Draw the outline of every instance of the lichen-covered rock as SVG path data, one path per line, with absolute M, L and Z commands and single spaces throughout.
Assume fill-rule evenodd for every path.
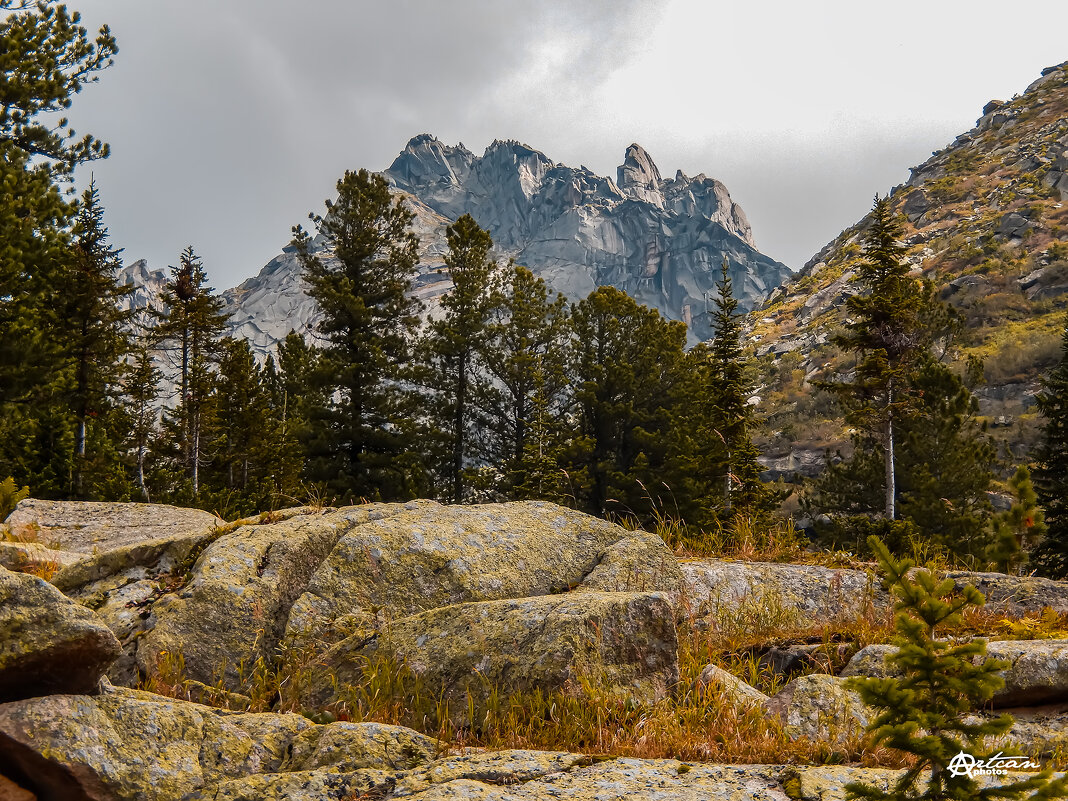
M 987 642 L 987 657 L 1007 661 L 1010 666 L 1000 673 L 1005 683 L 993 696 L 992 703 L 998 707 L 1033 706 L 1068 701 L 1068 640 L 1006 640 Z M 858 652 L 843 669 L 841 676 L 871 676 L 880 677 L 894 675 L 885 659 L 897 649 L 891 645 L 870 645 Z
M 733 620 L 739 613 L 739 607 L 748 607 L 754 614 L 777 615 L 799 622 L 818 620 L 822 621 L 858 616 L 868 604 L 885 607 L 889 599 L 877 579 L 864 571 L 830 568 L 819 566 L 701 559 L 680 562 L 684 583 L 683 598 L 692 617 L 714 622 L 718 619 Z
M 283 766 L 284 771 L 308 771 L 325 768 L 332 772 L 349 772 L 364 769 L 378 769 L 396 771 L 408 770 L 432 762 L 437 750 L 435 742 L 427 737 L 404 727 L 375 723 L 337 723 L 305 729 L 290 744 L 288 757 Z
M 997 573 L 950 571 L 943 575 L 954 580 L 958 590 L 966 584 L 971 584 L 983 594 L 986 599 L 985 609 L 1013 616 L 1021 616 L 1029 612 L 1038 612 L 1048 606 L 1058 613 L 1068 613 L 1068 582 L 1032 576 L 1013 576 Z
M 846 680 L 824 674 L 814 674 L 793 679 L 781 691 L 766 702 L 764 708 L 770 714 L 779 718 L 788 734 L 794 737 L 806 737 L 813 740 L 839 742 L 860 735 L 869 723 L 870 712 L 857 693 L 846 686 Z
M 600 591 L 678 592 L 681 578 L 674 556 L 658 537 L 642 532 L 631 532 L 611 523 L 546 502 L 528 502 L 471 506 L 444 506 L 431 502 L 419 502 L 399 513 L 349 528 L 308 584 L 307 591 L 293 606 L 289 621 L 290 634 L 314 630 L 346 616 L 361 617 L 381 609 L 385 616 L 398 618 L 453 604 L 546 595 L 578 588 Z
M 395 621 L 377 634 L 360 633 L 344 640 L 324 655 L 307 698 L 308 706 L 320 707 L 344 701 L 343 687 L 360 681 L 365 663 L 381 657 L 391 664 L 406 665 L 423 684 L 430 695 L 451 701 L 454 714 L 466 710 L 469 695 L 479 701 L 495 688 L 503 693 L 535 689 L 577 692 L 584 678 L 622 696 L 649 702 L 664 698 L 678 680 L 677 638 L 670 602 L 661 593 L 610 593 L 578 592 L 529 598 L 467 603 L 433 610 Z
M 28 572 L 36 568 L 47 568 L 48 572 L 54 574 L 63 568 L 86 559 L 85 555 L 52 549 L 38 542 L 16 542 L 0 541 L 0 565 L 10 570 Z
M 279 771 L 289 744 L 299 732 L 314 725 L 298 715 L 226 715 L 200 705 L 168 699 L 146 700 L 146 694 L 107 692 L 99 696 L 61 695 L 0 705 L 0 762 L 14 767 L 27 786 L 43 799 L 87 798 L 92 799 L 144 799 L 148 801 L 173 801 L 211 781 L 255 773 Z
M 97 697 L 62 695 L 0 705 L 0 763 L 42 799 L 144 799 L 148 801 L 176 801 L 204 787 L 232 780 L 247 781 L 260 774 L 308 773 L 335 774 L 360 770 L 383 771 L 383 778 L 430 763 L 436 750 L 431 739 L 405 728 L 371 723 L 336 723 L 319 727 L 299 715 L 232 713 L 105 684 L 105 692 Z
M 735 706 L 744 707 L 751 707 L 760 706 L 769 700 L 768 696 L 727 671 L 711 663 L 703 669 L 696 682 L 697 688 L 704 688 L 706 692 L 716 692 L 725 695 Z
M 163 654 L 182 654 L 186 677 L 209 684 L 222 680 L 228 689 L 241 691 L 257 660 L 271 655 L 280 640 L 293 602 L 302 594 L 309 579 L 344 533 L 373 519 L 398 513 L 407 507 L 397 504 L 376 504 L 317 515 L 301 514 L 279 522 L 241 526 L 223 535 L 207 547 L 196 562 L 189 582 L 177 592 L 163 595 L 151 605 L 151 616 L 146 623 L 147 632 L 134 643 L 136 664 L 142 673 L 154 673 Z
M 222 522 L 218 517 L 201 510 L 154 504 L 75 501 L 54 501 L 27 499 L 20 502 L 4 523 L 13 531 L 31 530 L 36 533 L 37 541 L 59 550 L 90 555 L 153 540 L 174 540 L 209 532 Z
M 40 578 L 0 568 L 0 701 L 10 701 L 54 693 L 80 693 L 93 691 L 101 675 L 120 653 L 119 643 L 108 627 L 96 619 L 92 612 L 66 598 L 56 589 Z

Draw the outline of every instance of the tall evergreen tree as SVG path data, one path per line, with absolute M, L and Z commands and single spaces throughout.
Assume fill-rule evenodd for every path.
M 337 182 L 338 199 L 328 203 L 326 216 L 310 215 L 324 248 L 315 250 L 311 236 L 300 227 L 294 228 L 294 243 L 309 290 L 324 315 L 317 329 L 327 343 L 322 352 L 321 387 L 331 400 L 313 416 L 309 466 L 312 477 L 324 481 L 345 499 L 396 499 L 413 497 L 426 489 L 412 427 L 412 396 L 398 380 L 410 360 L 413 334 L 417 321 L 418 303 L 407 294 L 417 265 L 417 238 L 411 229 L 412 213 L 391 197 L 386 179 L 363 170 L 347 173 Z
M 147 475 L 147 467 L 151 445 L 158 435 L 158 414 L 156 403 L 160 393 L 161 373 L 154 363 L 152 342 L 154 338 L 149 336 L 140 338 L 132 351 L 130 367 L 125 377 L 124 392 L 130 419 L 128 446 L 133 458 L 134 482 L 141 497 L 146 501 L 152 500 Z
M 247 340 L 227 338 L 222 341 L 214 386 L 213 421 L 210 432 L 213 457 L 210 472 L 210 486 L 227 496 L 227 505 L 240 515 L 256 511 L 259 506 L 271 503 L 271 488 L 267 478 L 270 474 L 270 462 L 274 457 L 271 446 L 273 421 L 270 412 L 270 388 Z
M 906 381 L 915 360 L 929 345 L 923 323 L 923 294 L 919 283 L 908 275 L 909 268 L 904 260 L 905 248 L 899 241 L 902 235 L 902 222 L 892 211 L 888 197 L 877 198 L 870 214 L 870 223 L 864 239 L 864 256 L 857 269 L 857 279 L 865 291 L 849 298 L 846 303 L 852 319 L 834 341 L 842 350 L 856 354 L 855 377 L 852 381 L 822 385 L 836 393 L 846 410 L 846 422 L 869 434 L 869 442 L 879 444 L 883 457 L 883 512 L 887 520 L 895 519 L 897 500 L 897 475 L 895 467 L 896 422 L 908 404 Z
M 567 469 L 584 508 L 594 514 L 616 513 L 636 515 L 645 520 L 654 513 L 651 487 L 660 487 L 671 426 L 671 404 L 683 359 L 686 331 L 684 323 L 664 321 L 656 310 L 642 306 L 619 289 L 601 286 L 573 308 L 570 362 L 578 421 L 578 434 L 568 446 Z
M 74 473 L 70 493 L 72 497 L 100 497 L 89 484 L 115 480 L 115 472 L 122 470 L 115 460 L 118 446 L 126 432 L 115 430 L 117 406 L 128 354 L 133 346 L 129 325 L 132 311 L 120 309 L 121 299 L 132 292 L 132 287 L 118 284 L 117 274 L 121 266 L 120 251 L 110 247 L 95 182 L 91 181 L 83 196 L 76 223 L 72 267 L 66 288 L 65 339 L 73 363 L 74 377 L 71 399 L 75 420 Z M 96 438 L 101 447 L 94 452 L 88 448 L 91 422 L 95 427 Z M 112 455 L 112 463 L 108 464 L 107 454 Z
M 293 330 L 277 346 L 277 372 L 274 378 L 272 405 L 275 436 L 273 467 L 276 493 L 280 497 L 296 501 L 301 493 L 307 446 L 310 435 L 310 422 L 314 410 L 324 408 L 328 399 L 321 389 L 324 383 L 316 378 L 320 369 L 320 357 L 318 349 L 308 345 L 300 335 Z
M 0 149 L 15 149 L 55 176 L 67 176 L 76 164 L 108 156 L 108 146 L 88 134 L 77 140 L 66 118 L 55 120 L 54 115 L 70 108 L 73 98 L 85 85 L 96 81 L 98 72 L 111 66 L 117 45 L 107 26 L 101 27 L 95 39 L 90 39 L 88 32 L 80 23 L 80 13 L 68 11 L 65 5 L 45 0 L 38 2 L 21 2 L 17 0 L 0 0 L 0 12 L 6 12 L 0 22 Z
M 484 379 L 477 359 L 486 339 L 490 310 L 490 281 L 497 264 L 488 258 L 493 239 L 466 213 L 445 231 L 449 250 L 444 261 L 453 286 L 441 299 L 442 316 L 428 323 L 421 346 L 422 360 L 427 365 L 426 382 L 431 390 L 436 428 L 442 432 L 446 444 L 445 463 L 440 471 L 449 488 L 448 497 L 454 504 L 464 501 L 464 469 L 472 454 L 472 441 L 478 426 L 475 398 Z
M 480 453 L 485 461 L 500 468 L 501 476 L 499 491 L 505 498 L 540 497 L 560 498 L 558 479 L 562 477 L 561 468 L 555 461 L 565 434 L 564 405 L 566 401 L 565 348 L 568 329 L 567 301 L 559 293 L 553 299 L 544 281 L 525 267 L 511 264 L 495 280 L 490 303 L 490 320 L 480 356 L 490 381 L 483 386 L 479 402 L 484 421 L 480 439 Z
M 165 416 L 165 428 L 169 430 L 176 452 L 173 456 L 186 480 L 192 500 L 197 500 L 200 493 L 200 471 L 206 460 L 204 436 L 209 417 L 221 336 L 226 320 L 222 301 L 210 286 L 201 261 L 190 245 L 182 252 L 178 268 L 172 267 L 171 277 L 163 292 L 164 310 L 156 330 L 162 346 L 178 368 L 178 395 L 173 411 Z
M 1047 532 L 1033 554 L 1033 562 L 1042 574 L 1054 578 L 1068 578 L 1068 322 L 1062 335 L 1061 360 L 1043 379 L 1042 391 L 1037 396 L 1038 407 L 1044 419 L 1043 437 L 1036 456 L 1037 465 L 1034 474 L 1034 485 L 1038 500 L 1044 511 Z
M 713 340 L 692 349 L 687 356 L 686 380 L 680 385 L 685 396 L 681 404 L 682 419 L 677 428 L 675 441 L 680 446 L 675 458 L 684 466 L 677 481 L 697 485 L 688 494 L 702 509 L 689 513 L 694 522 L 708 523 L 710 515 L 726 523 L 736 514 L 761 518 L 771 512 L 776 498 L 760 479 L 761 467 L 757 460 L 758 452 L 750 437 L 754 417 L 747 400 L 750 393 L 746 358 L 742 346 L 742 316 L 738 311 L 738 300 L 734 298 L 728 260 L 724 256 L 712 317 Z
M 857 357 L 851 380 L 816 383 L 818 387 L 832 391 L 845 411 L 845 421 L 854 427 L 854 455 L 847 461 L 831 466 L 816 481 L 806 504 L 809 512 L 868 516 L 881 515 L 891 529 L 896 518 L 911 521 L 927 538 L 962 555 L 985 558 L 989 535 L 986 523 L 990 510 L 985 494 L 993 478 L 994 452 L 977 417 L 978 407 L 963 381 L 936 358 L 935 351 L 946 352 L 960 319 L 934 296 L 933 288 L 909 276 L 900 243 L 901 225 L 891 212 L 888 198 L 876 200 L 865 242 L 865 254 L 857 273 L 863 291 L 847 301 L 852 318 L 835 343 Z M 825 534 L 835 542 L 851 538 L 835 522 Z M 895 548 L 907 547 L 907 542 L 887 540 Z M 903 527 L 897 534 L 887 531 L 891 537 L 909 534 Z
M 73 379 L 61 312 L 68 287 L 73 206 L 65 201 L 58 182 L 68 178 L 75 164 L 106 155 L 107 146 L 88 136 L 76 141 L 66 119 L 56 119 L 55 114 L 69 108 L 74 96 L 109 64 L 117 47 L 106 26 L 93 41 L 79 22 L 78 14 L 51 2 L 20 3 L 13 0 L 0 0 L 0 169 L 0 331 L 0 470 L 32 486 L 36 495 L 62 497 L 70 488 L 74 432 L 68 408 Z

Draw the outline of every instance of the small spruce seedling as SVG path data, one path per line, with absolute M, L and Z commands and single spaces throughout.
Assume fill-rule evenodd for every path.
M 852 683 L 864 702 L 878 712 L 867 729 L 879 743 L 917 758 L 888 792 L 859 782 L 847 785 L 848 798 L 870 801 L 974 801 L 1029 798 L 1033 801 L 1068 797 L 1068 783 L 1046 771 L 999 786 L 996 780 L 984 786 L 962 771 L 949 770 L 952 759 L 962 752 L 980 759 L 987 758 L 984 738 L 1005 734 L 1013 724 L 1010 715 L 977 721 L 969 716 L 984 705 L 1004 683 L 998 672 L 1009 666 L 1006 662 L 986 658 L 986 642 L 980 638 L 957 644 L 938 637 L 939 628 L 960 623 L 962 610 L 985 604 L 985 597 L 970 584 L 958 591 L 952 579 L 940 580 L 927 569 L 908 573 L 914 565 L 911 559 L 896 560 L 881 540 L 874 536 L 868 540 L 884 574 L 884 584 L 895 597 L 896 652 L 887 658 L 891 678 L 853 678 Z

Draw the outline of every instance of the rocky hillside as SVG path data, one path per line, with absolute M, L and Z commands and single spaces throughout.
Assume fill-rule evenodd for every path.
M 577 301 L 601 284 L 619 287 L 671 319 L 687 321 L 695 340 L 709 336 L 708 302 L 723 256 L 728 258 L 736 294 L 746 310 L 758 305 L 791 274 L 787 267 L 757 251 L 748 220 L 722 183 L 703 174 L 690 178 L 680 171 L 665 181 L 648 153 L 638 145 L 630 145 L 615 180 L 551 161 L 545 154 L 514 141 L 494 141 L 480 158 L 461 145 L 450 146 L 425 133 L 412 139 L 383 174 L 405 198 L 422 245 L 414 293 L 433 311 L 435 301 L 451 284 L 440 272 L 446 250 L 445 227 L 468 212 L 494 237 L 498 259 L 514 258 L 546 279 L 552 288 Z M 317 319 L 315 305 L 305 294 L 296 255 L 286 249 L 253 277 L 224 293 L 232 335 L 246 338 L 263 355 L 291 330 L 308 333 Z M 127 281 L 150 290 L 165 278 L 139 262 L 127 269 Z
M 848 676 L 885 675 L 890 602 L 868 571 L 809 565 L 676 558 L 660 538 L 542 502 L 449 507 L 430 502 L 284 510 L 228 524 L 203 511 L 160 506 L 25 500 L 0 528 L 0 799 L 252 800 L 415 799 L 653 798 L 833 801 L 853 779 L 888 786 L 887 753 L 865 747 L 861 732 L 873 715 L 846 682 Z M 1068 620 L 1068 583 L 998 574 L 948 573 L 958 586 L 971 582 L 987 595 L 989 612 L 956 635 L 990 634 L 990 652 L 1005 660 L 1004 686 L 976 719 L 1010 709 L 1017 723 L 994 747 L 1018 747 L 1033 759 L 1058 765 L 1068 743 L 1068 641 L 1062 639 Z
M 999 440 L 1020 459 L 1035 438 L 1036 424 L 1033 402 L 1039 374 L 1056 361 L 1068 298 L 1068 63 L 1049 68 L 1018 97 L 988 102 L 975 126 L 913 170 L 908 182 L 891 190 L 892 207 L 907 217 L 905 240 L 914 274 L 932 280 L 945 300 L 963 315 L 966 327 L 955 355 L 961 363 L 970 354 L 983 359 L 986 377 L 975 393 Z M 821 448 L 845 439 L 842 429 L 829 421 L 821 400 L 813 396 L 807 381 L 839 357 L 828 339 L 843 320 L 844 304 L 861 250 L 865 219 L 824 247 L 791 282 L 775 292 L 754 315 L 751 339 L 761 362 L 763 407 L 770 416 L 766 442 L 772 465 L 784 470 L 810 467 Z

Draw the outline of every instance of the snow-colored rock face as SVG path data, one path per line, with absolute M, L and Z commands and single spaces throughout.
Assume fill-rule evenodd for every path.
M 493 235 L 496 257 L 525 265 L 574 302 L 600 285 L 610 285 L 622 289 L 668 318 L 687 322 L 693 342 L 710 336 L 709 313 L 723 257 L 728 258 L 734 293 L 744 310 L 752 309 L 791 274 L 786 266 L 756 251 L 748 219 L 721 182 L 701 174 L 691 179 L 680 171 L 665 181 L 649 154 L 637 143 L 628 147 L 615 180 L 551 161 L 546 155 L 516 141 L 494 141 L 480 158 L 461 144 L 448 146 L 427 133 L 412 138 L 384 174 L 415 216 L 414 228 L 420 240 L 420 263 L 412 291 L 433 314 L 438 299 L 451 285 L 441 272 L 448 225 L 466 212 Z M 222 294 L 231 317 L 229 334 L 247 339 L 262 359 L 292 330 L 313 339 L 319 311 L 305 293 L 298 260 L 293 252 L 282 252 L 255 276 Z M 137 268 L 148 276 L 162 277 L 140 262 L 127 268 L 135 284 Z M 147 277 L 145 293 L 158 295 L 157 278 Z

